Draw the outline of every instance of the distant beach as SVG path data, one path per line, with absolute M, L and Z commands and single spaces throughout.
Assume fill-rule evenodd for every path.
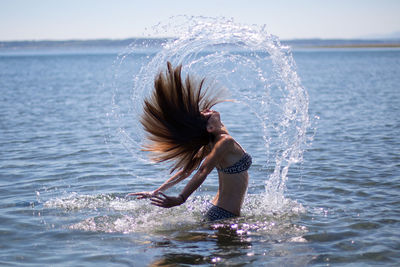
M 392 43 L 384 44 L 376 43 L 372 43 L 370 44 L 355 44 L 337 45 L 326 45 L 322 46 L 310 47 L 311 48 L 396 48 L 400 47 L 400 43 Z
M 160 45 L 173 38 L 131 38 L 127 39 L 107 39 L 85 40 L 46 40 L 8 41 L 0 41 L 0 51 L 14 51 L 50 49 L 78 49 L 95 48 L 99 49 L 106 48 L 108 49 L 113 48 L 119 49 L 127 47 L 130 45 L 140 46 L 140 44 L 145 44 L 147 48 L 149 46 L 159 47 Z M 290 46 L 293 48 L 352 48 L 396 48 L 400 47 L 400 39 L 373 39 L 369 40 L 365 39 L 293 39 L 289 40 L 281 40 L 281 44 Z
M 289 45 L 295 48 L 393 48 L 400 47 L 400 39 L 373 39 L 369 40 L 361 39 L 296 39 L 292 40 L 282 40 L 281 43 Z

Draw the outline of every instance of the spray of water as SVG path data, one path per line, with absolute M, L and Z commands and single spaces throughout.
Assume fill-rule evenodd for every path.
M 174 65 L 182 64 L 183 76 L 189 73 L 201 77 L 206 77 L 206 86 L 210 88 L 224 87 L 229 93 L 234 102 L 224 103 L 219 107 L 224 123 L 235 138 L 252 154 L 254 161 L 252 174 L 265 183 L 265 194 L 249 194 L 244 205 L 243 212 L 248 227 L 260 229 L 273 229 L 274 221 L 279 220 L 278 226 L 289 217 L 304 212 L 304 208 L 296 202 L 284 197 L 290 165 L 302 162 L 305 147 L 309 141 L 306 134 L 310 124 L 308 112 L 308 96 L 299 79 L 290 48 L 282 45 L 277 37 L 269 34 L 264 26 L 238 24 L 230 19 L 218 18 L 177 16 L 158 24 L 149 31 L 150 36 L 170 34 L 175 37 L 159 41 L 148 38 L 132 44 L 125 53 L 120 55 L 116 63 L 116 79 L 120 84 L 115 85 L 111 110 L 108 115 L 110 126 L 108 141 L 113 146 L 115 141 L 121 143 L 134 157 L 139 168 L 148 168 L 149 162 L 146 154 L 141 150 L 145 134 L 139 122 L 143 100 L 149 96 L 153 87 L 154 77 L 165 68 L 167 60 Z M 54 199 L 47 202 L 46 207 L 70 210 L 105 209 L 116 212 L 115 216 L 96 216 L 71 226 L 72 229 L 130 232 L 161 228 L 184 223 L 192 224 L 200 219 L 205 200 L 212 196 L 198 196 L 172 211 L 159 209 L 150 205 L 145 201 L 130 202 L 123 198 L 104 196 L 74 196 L 61 199 Z M 155 179 L 163 180 L 168 172 L 168 166 L 152 165 L 152 169 L 157 169 Z M 287 228 L 280 230 L 287 232 Z M 267 219 L 272 216 L 273 220 Z
M 113 109 L 109 117 L 119 122 L 116 132 L 120 141 L 134 156 L 142 161 L 147 163 L 147 156 L 140 150 L 144 140 L 144 133 L 138 119 L 142 111 L 143 99 L 149 96 L 156 74 L 165 67 L 167 61 L 171 61 L 173 65 L 183 64 L 183 72 L 194 74 L 200 77 L 205 77 L 209 87 L 225 87 L 230 93 L 231 98 L 244 105 L 245 109 L 230 106 L 226 108 L 231 113 L 236 124 L 245 123 L 250 114 L 257 118 L 256 124 L 262 134 L 264 150 L 264 158 L 259 160 L 265 169 L 271 170 L 266 178 L 266 189 L 269 194 L 283 194 L 289 168 L 292 164 L 301 162 L 305 145 L 307 141 L 306 131 L 310 125 L 308 113 L 308 96 L 299 79 L 290 48 L 282 45 L 277 37 L 269 34 L 263 26 L 239 24 L 230 19 L 218 18 L 177 16 L 153 27 L 150 34 L 154 35 L 166 33 L 173 34 L 176 38 L 165 40 L 160 49 L 141 61 L 140 68 L 132 75 L 133 86 L 129 94 L 128 111 L 122 110 L 124 103 L 115 99 L 122 96 L 117 90 L 114 95 Z M 131 45 L 128 54 L 141 53 L 149 44 L 141 43 Z M 131 125 L 133 131 L 127 130 L 127 125 Z M 126 54 L 120 57 L 121 61 L 125 60 Z M 133 119 L 128 122 L 123 118 Z

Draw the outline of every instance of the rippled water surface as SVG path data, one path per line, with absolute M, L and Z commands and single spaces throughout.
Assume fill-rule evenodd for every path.
M 400 50 L 353 49 L 349 50 L 294 50 L 293 55 L 302 84 L 308 94 L 311 123 L 307 133 L 313 139 L 306 144 L 302 162 L 289 167 L 284 195 L 266 194 L 265 184 L 274 169 L 274 159 L 264 159 L 277 156 L 274 132 L 262 132 L 258 118 L 240 103 L 220 104 L 222 118 L 230 131 L 254 158 L 254 164 L 250 170 L 251 182 L 241 218 L 232 221 L 210 224 L 202 222 L 202 214 L 217 189 L 217 177 L 213 172 L 201 188 L 184 205 L 169 210 L 151 206 L 145 201 L 126 199 L 125 195 L 130 192 L 154 189 L 164 180 L 165 167 L 144 162 L 131 151 L 135 140 L 123 139 L 135 135 L 135 129 L 128 122 L 137 120 L 133 111 L 123 111 L 125 100 L 131 99 L 131 91 L 120 91 L 133 86 L 133 78 L 155 53 L 154 49 L 144 49 L 139 53 L 129 53 L 129 60 L 123 61 L 116 54 L 79 52 L 73 53 L 3 53 L 0 57 L 0 265 L 93 265 L 119 266 L 208 265 L 212 264 L 248 266 L 279 265 L 299 266 L 310 265 L 381 265 L 394 266 L 400 262 L 400 87 Z M 265 133 L 270 133 L 271 147 L 265 147 Z M 114 135 L 117 128 L 129 134 Z M 168 193 L 175 194 L 182 189 L 181 185 Z M 241 51 L 243 57 L 253 57 Z

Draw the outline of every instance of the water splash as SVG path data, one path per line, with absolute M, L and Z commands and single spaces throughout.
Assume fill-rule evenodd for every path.
M 170 232 L 181 233 L 196 229 L 205 229 L 204 225 L 213 229 L 221 227 L 234 227 L 239 234 L 252 232 L 255 236 L 267 233 L 271 239 L 291 239 L 296 238 L 307 232 L 307 228 L 290 223 L 290 219 L 304 212 L 304 208 L 294 202 L 286 203 L 286 211 L 281 211 L 271 207 L 262 195 L 256 194 L 247 196 L 245 206 L 242 217 L 209 224 L 203 223 L 203 216 L 207 210 L 211 196 L 201 196 L 191 197 L 185 204 L 173 209 L 163 209 L 150 205 L 147 200 L 133 201 L 117 195 L 110 194 L 88 195 L 82 195 L 74 193 L 61 198 L 50 199 L 44 203 L 44 207 L 48 210 L 64 211 L 69 217 L 73 214 L 80 213 L 85 214 L 86 219 L 63 226 L 73 230 L 96 232 L 119 233 L 146 233 L 153 234 Z
M 308 94 L 301 84 L 291 52 L 290 48 L 281 44 L 278 38 L 268 33 L 265 26 L 239 24 L 231 19 L 202 17 L 177 16 L 160 23 L 152 28 L 149 32 L 152 36 L 169 33 L 176 38 L 165 39 L 159 48 L 154 48 L 151 38 L 139 44 L 132 44 L 128 52 L 119 57 L 119 67 L 128 63 L 130 56 L 135 70 L 130 72 L 129 80 L 131 84 L 130 90 L 123 90 L 115 87 L 112 110 L 108 116 L 117 126 L 112 129 L 112 133 L 131 153 L 134 157 L 144 164 L 150 164 L 145 154 L 140 150 L 144 141 L 144 133 L 138 119 L 141 115 L 143 99 L 150 95 L 155 75 L 164 68 L 168 60 L 174 65 L 183 64 L 183 76 L 187 73 L 194 74 L 200 77 L 206 77 L 206 85 L 211 88 L 222 87 L 227 89 L 235 103 L 221 107 L 223 118 L 227 118 L 228 129 L 234 133 L 241 132 L 240 141 L 246 147 L 251 146 L 251 139 L 257 137 L 247 138 L 239 124 L 255 118 L 254 123 L 260 136 L 258 147 L 262 144 L 263 150 L 258 154 L 261 158 L 255 157 L 255 161 L 262 166 L 266 190 L 266 198 L 278 208 L 288 204 L 283 195 L 286 188 L 288 172 L 291 165 L 302 161 L 305 147 L 308 141 L 307 129 L 310 125 L 308 113 Z M 166 172 L 159 171 L 159 177 L 165 177 Z M 120 73 L 120 67 L 116 73 Z

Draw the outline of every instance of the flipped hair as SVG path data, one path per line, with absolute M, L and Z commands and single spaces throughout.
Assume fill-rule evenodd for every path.
M 149 157 L 156 162 L 173 161 L 171 173 L 176 169 L 191 172 L 199 166 L 201 162 L 210 151 L 209 144 L 213 137 L 206 129 L 207 119 L 199 112 L 210 108 L 216 104 L 224 101 L 221 96 L 223 91 L 214 89 L 212 93 L 209 88 L 203 89 L 205 78 L 198 82 L 188 75 L 183 83 L 181 77 L 181 64 L 174 69 L 169 61 L 166 68 L 165 76 L 161 71 L 156 77 L 154 83 L 154 90 L 151 96 L 144 101 L 144 111 L 141 118 L 141 122 L 147 134 L 148 143 L 143 146 L 143 150 L 151 152 Z

